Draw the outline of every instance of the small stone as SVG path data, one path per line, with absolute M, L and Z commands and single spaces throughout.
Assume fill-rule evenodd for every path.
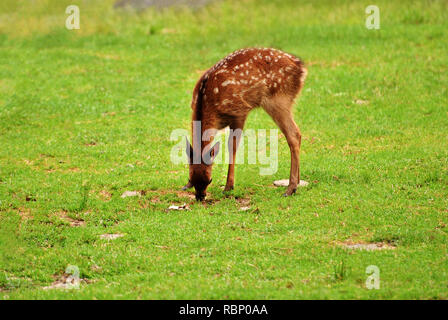
M 278 180 L 274 181 L 274 186 L 281 187 L 287 187 L 289 184 L 289 179 L 281 179 L 283 180 Z M 309 183 L 307 181 L 301 180 L 300 181 L 298 185 L 298 186 L 303 187 L 307 186 Z
M 141 192 L 137 191 L 125 191 L 121 196 L 121 198 L 132 197 L 137 196 L 141 196 Z
M 369 101 L 360 99 L 357 99 L 353 102 L 359 105 L 365 105 L 369 103 Z
M 104 234 L 100 235 L 100 237 L 101 239 L 112 240 L 125 236 L 122 234 Z
M 189 206 L 188 205 L 184 203 L 184 204 L 180 206 L 172 205 L 167 209 L 169 210 L 189 210 Z
M 348 242 L 338 244 L 342 247 L 347 248 L 345 249 L 360 250 L 372 251 L 381 250 L 391 250 L 396 249 L 396 246 L 384 242 L 368 243 L 355 243 L 350 241 Z

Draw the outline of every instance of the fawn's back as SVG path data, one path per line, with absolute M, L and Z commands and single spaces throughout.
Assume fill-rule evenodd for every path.
M 250 110 L 259 106 L 268 107 L 273 98 L 281 98 L 292 101 L 301 89 L 307 72 L 302 61 L 295 57 L 279 50 L 268 48 L 249 48 L 239 50 L 227 56 L 207 71 L 204 74 L 198 82 L 194 90 L 192 106 L 193 110 L 197 107 L 198 98 L 201 99 L 201 114 L 194 120 L 204 120 L 202 115 L 209 114 L 219 118 L 234 117 L 245 117 Z M 226 126 L 224 121 L 219 127 Z

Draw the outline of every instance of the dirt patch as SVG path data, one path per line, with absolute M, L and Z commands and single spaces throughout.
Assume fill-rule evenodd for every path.
M 369 101 L 360 99 L 357 99 L 352 102 L 359 105 L 365 105 L 369 104 Z
M 106 190 L 101 190 L 99 193 L 100 196 L 103 201 L 107 201 L 106 202 L 111 200 L 112 196 L 112 194 Z
M 240 198 L 236 199 L 236 200 L 239 205 L 241 211 L 247 211 L 251 209 L 250 203 L 250 199 L 246 198 Z
M 114 240 L 116 239 L 125 236 L 122 234 L 103 234 L 99 236 L 101 240 L 102 239 L 110 240 Z
M 165 189 L 157 190 L 126 191 L 121 195 L 122 198 L 131 197 L 140 197 L 145 196 L 144 200 L 139 202 L 141 208 L 147 208 L 152 204 L 172 202 L 170 203 L 173 205 L 181 206 L 185 203 L 190 204 L 190 205 L 196 201 L 195 198 L 194 190 L 188 191 L 180 190 L 180 188 L 177 190 L 169 190 Z M 211 198 L 210 193 L 207 193 L 206 199 L 202 202 L 205 206 L 214 204 L 221 201 L 221 200 Z M 175 193 L 180 200 L 163 200 L 162 196 L 171 195 Z M 146 201 L 147 198 L 150 201 Z
M 63 220 L 66 222 L 68 222 L 71 227 L 78 227 L 83 226 L 85 225 L 85 221 L 81 219 L 77 219 L 69 217 L 67 211 L 61 210 L 63 211 L 56 212 L 55 215 L 62 220 Z
M 160 197 L 155 197 L 148 201 L 147 199 L 139 200 L 138 203 L 140 208 L 142 209 L 146 209 L 152 207 L 153 204 L 159 203 L 161 202 L 159 198 Z
M 121 198 L 131 197 L 135 197 L 136 196 L 140 197 L 146 193 L 142 191 L 125 191 L 121 196 Z
M 177 191 L 175 192 L 179 198 L 188 198 L 194 200 L 195 198 L 195 196 L 193 192 L 183 191 Z
M 152 203 L 160 203 L 161 201 L 159 197 L 155 196 L 156 197 L 152 197 L 150 201 Z
M 240 206 L 247 206 L 249 205 L 251 200 L 248 198 L 237 198 L 236 200 Z
M 337 244 L 337 245 L 346 249 L 353 250 L 363 250 L 370 251 L 387 250 L 391 250 L 396 249 L 396 246 L 390 243 L 384 242 L 356 242 L 349 240 L 350 241 L 341 242 Z
M 80 219 L 79 220 L 77 219 L 73 219 L 69 217 L 66 218 L 66 219 L 69 223 L 71 227 L 78 227 L 83 226 L 85 225 L 85 221 Z
M 86 279 L 81 279 L 71 274 L 63 273 L 65 274 L 59 275 L 54 275 L 55 280 L 51 285 L 43 287 L 42 289 L 44 290 L 61 289 L 78 289 L 80 284 L 85 283 L 89 283 L 91 282 Z
M 34 217 L 31 214 L 31 209 L 29 208 L 21 207 L 18 209 L 18 213 L 20 216 L 22 221 L 31 219 Z

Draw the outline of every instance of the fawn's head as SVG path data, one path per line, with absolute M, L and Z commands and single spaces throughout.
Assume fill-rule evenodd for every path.
M 206 190 L 209 185 L 212 181 L 212 167 L 213 161 L 217 155 L 219 151 L 220 143 L 216 143 L 213 147 L 209 148 L 204 148 L 204 150 L 194 150 L 187 138 L 186 143 L 186 152 L 188 157 L 189 163 L 189 181 L 195 189 L 195 194 L 196 200 L 201 201 L 205 199 L 206 194 Z

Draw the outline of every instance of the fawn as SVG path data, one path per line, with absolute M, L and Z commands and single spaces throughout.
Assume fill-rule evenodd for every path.
M 228 126 L 238 134 L 229 137 L 228 145 L 229 149 L 229 167 L 225 191 L 233 190 L 234 184 L 234 169 L 236 153 L 242 130 L 249 112 L 253 109 L 260 106 L 270 115 L 287 139 L 291 154 L 291 163 L 289 185 L 284 195 L 288 196 L 294 194 L 300 180 L 299 157 L 301 142 L 301 134 L 293 118 L 292 109 L 295 98 L 302 88 L 308 71 L 301 60 L 287 53 L 271 48 L 249 48 L 236 51 L 223 59 L 204 73 L 195 86 L 191 105 L 192 111 L 192 131 L 193 147 L 187 139 L 186 144 L 186 151 L 189 161 L 189 180 L 182 190 L 194 187 L 196 200 L 202 201 L 205 197 L 207 187 L 211 183 L 212 163 L 219 150 L 219 142 L 212 147 L 213 133 Z M 212 133 L 210 137 L 204 137 L 207 131 Z M 195 128 L 195 123 L 200 123 L 200 128 Z

